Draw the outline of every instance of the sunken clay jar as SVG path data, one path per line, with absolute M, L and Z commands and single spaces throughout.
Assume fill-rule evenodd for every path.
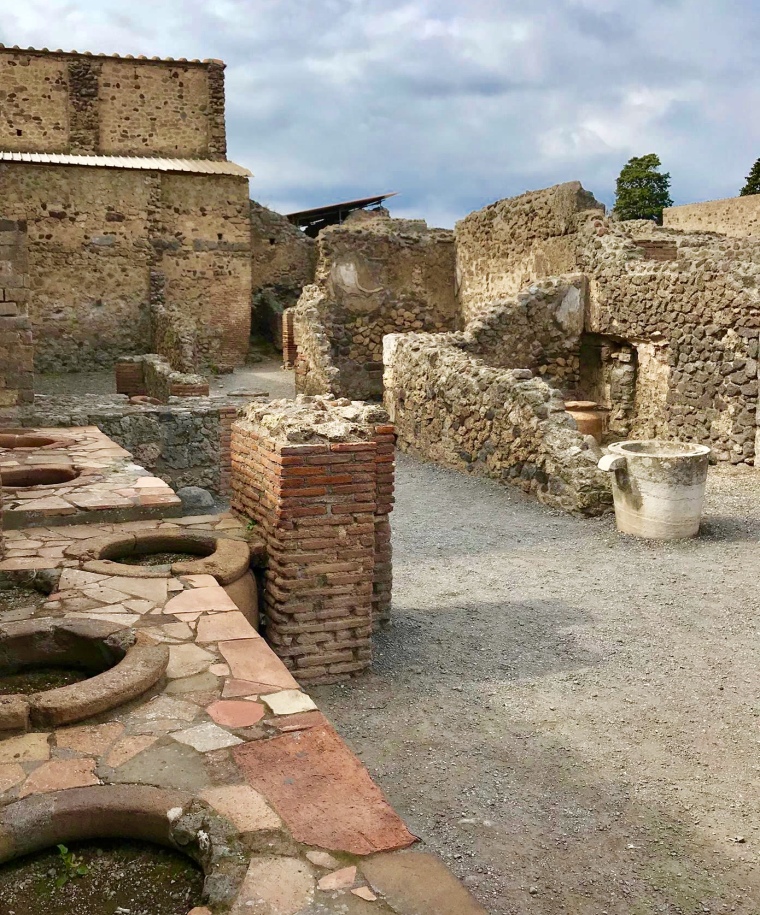
M 599 460 L 599 469 L 613 473 L 612 488 L 617 527 L 619 531 L 642 538 L 667 540 L 693 537 L 699 533 L 710 451 L 708 446 L 685 443 L 648 440 L 619 442 L 609 446 L 608 453 Z
M 599 410 L 597 402 L 587 401 L 566 401 L 565 408 L 574 419 L 579 432 L 584 435 L 592 435 L 597 442 L 601 444 L 604 427 L 603 413 Z

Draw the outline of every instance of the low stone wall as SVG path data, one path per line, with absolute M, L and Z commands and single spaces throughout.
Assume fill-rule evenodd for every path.
M 116 363 L 116 384 L 117 392 L 129 396 L 147 396 L 155 398 L 163 403 L 168 403 L 171 397 L 208 397 L 209 391 L 208 380 L 200 375 L 174 371 L 168 361 L 155 354 L 148 354 L 143 356 L 133 356 L 123 357 Z
M 232 510 L 253 522 L 265 544 L 269 561 L 265 579 L 266 632 L 269 642 L 302 684 L 335 682 L 360 673 L 371 664 L 371 629 L 389 617 L 391 584 L 390 528 L 387 518 L 393 504 L 394 431 L 383 408 L 321 396 L 248 407 L 245 417 L 232 425 Z
M 663 211 L 663 226 L 668 228 L 692 232 L 712 232 L 734 237 L 760 236 L 760 195 L 748 195 L 743 197 L 729 198 L 668 208 Z
M 28 314 L 29 284 L 26 245 L 27 226 L 24 220 L 0 219 L 0 407 L 11 407 L 33 401 L 33 367 L 34 355 L 32 330 Z
M 230 427 L 239 410 L 223 400 L 193 398 L 187 401 L 178 400 L 167 405 L 131 404 L 122 396 L 83 395 L 76 397 L 52 397 L 37 394 L 34 404 L 7 416 L 6 426 L 48 427 L 96 426 L 115 442 L 131 453 L 138 464 L 146 468 L 176 489 L 186 486 L 199 486 L 221 495 L 229 493 L 230 471 Z
M 609 480 L 595 467 L 600 452 L 593 439 L 580 435 L 565 408 L 560 393 L 525 369 L 495 369 L 462 350 L 462 335 L 404 334 L 385 337 L 385 404 L 397 432 L 399 446 L 445 465 L 519 486 L 548 506 L 595 516 L 611 507 Z

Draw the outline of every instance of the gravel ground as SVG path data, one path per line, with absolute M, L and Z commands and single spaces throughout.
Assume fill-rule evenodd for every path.
M 490 913 L 569 913 L 573 915 L 760 912 L 760 729 L 760 655 L 758 651 L 757 543 L 760 538 L 760 473 L 711 467 L 705 525 L 699 539 L 667 544 L 618 536 L 612 518 L 581 520 L 548 510 L 513 489 L 462 475 L 400 455 L 394 529 L 394 625 L 376 638 L 374 672 L 351 684 L 311 691 L 424 844 L 440 853 Z

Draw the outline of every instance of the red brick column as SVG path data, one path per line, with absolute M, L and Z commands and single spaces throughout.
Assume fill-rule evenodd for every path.
M 295 331 L 293 309 L 287 309 L 283 312 L 282 319 L 282 345 L 283 363 L 285 367 L 295 367 L 297 356 L 297 346 L 295 338 Z
M 232 425 L 237 415 L 237 407 L 219 407 L 220 438 L 220 484 L 219 493 L 227 496 L 231 490 L 232 461 L 231 448 Z
M 392 580 L 392 550 L 389 514 L 392 510 L 394 501 L 395 454 L 396 438 L 394 425 L 376 425 L 374 439 L 377 446 L 375 457 L 377 490 L 377 503 L 375 517 L 375 564 L 373 580 L 373 626 L 375 630 L 390 623 Z
M 232 509 L 254 523 L 267 548 L 268 566 L 265 576 L 266 636 L 276 652 L 303 684 L 335 682 L 358 674 L 370 665 L 373 616 L 387 622 L 390 607 L 391 557 L 389 514 L 393 500 L 394 427 L 369 424 L 361 427 L 366 440 L 328 441 L 315 434 L 304 435 L 315 443 L 294 444 L 271 430 L 277 423 L 279 405 L 271 404 L 257 410 L 257 421 L 241 420 L 232 426 Z M 284 406 L 284 413 L 298 411 L 299 422 L 311 431 L 322 429 L 334 401 L 325 397 L 328 412 L 315 407 L 315 424 L 309 427 L 304 417 L 312 407 L 303 404 Z M 337 402 L 340 410 L 348 402 Z

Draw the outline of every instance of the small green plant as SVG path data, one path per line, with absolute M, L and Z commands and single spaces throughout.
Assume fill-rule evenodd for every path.
M 61 871 L 56 877 L 54 883 L 56 889 L 61 889 L 69 882 L 74 879 L 85 876 L 89 873 L 89 869 L 87 865 L 83 863 L 83 859 L 72 852 L 63 844 L 58 844 L 57 847 L 59 854 L 60 863 L 62 867 Z
M 249 518 L 246 525 L 246 530 L 249 534 L 251 532 L 258 526 L 258 522 L 254 519 Z

